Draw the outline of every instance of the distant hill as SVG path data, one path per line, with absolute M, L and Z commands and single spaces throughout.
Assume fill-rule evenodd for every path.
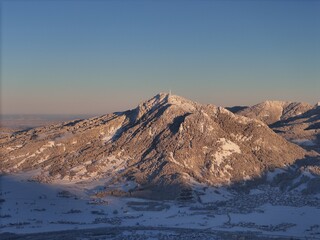
M 313 108 L 299 115 L 279 121 L 271 125 L 271 126 L 276 132 L 284 137 L 289 140 L 309 150 L 315 150 L 320 153 L 320 106 L 316 104 Z
M 280 120 L 285 120 L 292 117 L 302 114 L 311 109 L 312 109 L 312 105 L 308 104 L 309 103 L 297 102 L 274 101 L 266 101 L 250 107 L 248 107 L 243 109 L 239 111 L 236 111 L 237 114 L 251 118 L 254 118 L 260 120 L 269 125 L 274 123 Z
M 314 106 L 307 103 L 297 102 L 270 101 L 266 101 L 250 107 L 246 107 L 239 111 L 239 107 L 229 108 L 237 114 L 262 121 L 267 124 L 277 133 L 292 142 L 299 145 L 308 150 L 315 150 L 320 153 L 320 115 L 319 110 L 320 108 L 319 103 Z

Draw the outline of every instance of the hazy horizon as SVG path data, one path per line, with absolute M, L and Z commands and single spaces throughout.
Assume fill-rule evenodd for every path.
M 253 105 L 266 100 L 304 101 L 314 105 L 319 101 L 320 77 L 320 1 L 314 1 L 162 1 L 136 1 L 132 2 L 102 1 L 1 1 L 1 114 L 61 114 L 65 115 L 102 114 L 131 109 L 160 92 L 167 92 L 171 89 L 174 94 L 205 104 L 209 103 L 219 106 Z
M 7 117 L 5 118 L 12 116 L 16 117 L 19 116 L 39 116 L 46 117 L 44 116 L 53 117 L 59 119 L 60 117 L 64 118 L 65 117 L 71 117 L 66 119 L 84 118 L 93 117 L 116 112 L 120 112 L 134 109 L 135 108 L 140 104 L 145 101 L 149 100 L 152 96 L 148 97 L 130 105 L 126 108 L 125 109 L 125 105 L 122 109 L 117 109 L 113 111 L 99 112 L 76 112 L 72 113 L 68 112 L 61 112 L 63 113 L 55 112 L 52 113 L 48 112 L 39 113 L 27 112 L 21 112 L 7 113 L 2 111 L 2 113 L 0 110 L 0 118 L 3 117 Z M 200 102 L 189 98 L 189 100 L 193 100 L 201 104 L 211 104 L 215 105 L 219 107 L 238 107 L 236 106 L 245 107 L 252 106 L 265 101 L 279 101 L 277 100 L 279 99 L 266 99 L 259 102 L 254 103 L 250 105 L 239 104 L 231 105 L 218 105 L 213 103 L 207 102 Z M 307 103 L 311 105 L 317 105 L 320 101 L 312 103 L 304 101 L 300 101 Z M 280 101 L 291 101 L 289 100 L 279 100 Z M 292 102 L 294 101 L 293 99 Z

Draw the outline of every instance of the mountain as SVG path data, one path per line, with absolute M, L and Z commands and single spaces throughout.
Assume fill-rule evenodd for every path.
M 285 120 L 299 115 L 313 108 L 309 103 L 296 102 L 274 101 L 265 101 L 253 106 L 238 110 L 238 107 L 234 112 L 240 115 L 260 120 L 269 125 L 281 120 Z
M 284 168 L 305 157 L 306 151 L 298 146 L 287 141 L 273 131 L 263 122 L 234 114 L 226 109 L 212 105 L 203 105 L 178 96 L 162 93 L 142 103 L 135 109 L 87 119 L 82 119 L 33 129 L 2 136 L 0 140 L 0 147 L 2 155 L 0 163 L 0 172 L 5 173 L 24 172 L 28 171 L 33 179 L 40 182 L 63 183 L 72 183 L 97 180 L 104 183 L 104 191 L 100 194 L 141 197 L 157 199 L 187 199 L 192 196 L 192 184 L 197 183 L 212 186 L 219 186 L 242 182 L 246 180 L 258 178 L 268 171 L 277 168 Z M 291 107 L 296 112 L 298 108 Z
M 320 136 L 319 131 L 320 123 L 320 105 L 319 103 L 314 106 L 312 106 L 306 103 L 296 102 L 268 101 L 266 101 L 250 107 L 236 107 L 228 108 L 232 111 L 237 114 L 262 121 L 269 125 L 274 131 L 288 140 L 299 145 L 308 150 L 314 150 L 320 153 Z
M 314 150 L 320 153 L 320 105 L 318 104 L 311 109 L 300 115 L 283 120 L 277 122 L 271 125 L 275 132 L 276 132 L 290 141 L 291 141 L 300 145 L 308 150 Z

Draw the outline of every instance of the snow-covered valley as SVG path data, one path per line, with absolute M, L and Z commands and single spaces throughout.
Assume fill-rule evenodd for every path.
M 282 192 L 276 187 L 260 185 L 248 192 L 238 192 L 223 187 L 219 188 L 214 188 L 198 186 L 196 190 L 199 201 L 180 202 L 176 201 L 153 201 L 134 198 L 124 198 L 108 196 L 103 198 L 95 198 L 93 193 L 99 189 L 98 184 L 93 188 L 93 183 L 79 184 L 50 185 L 26 180 L 26 174 L 1 176 L 1 203 L 0 229 L 3 239 L 15 239 L 11 237 L 28 236 L 23 234 L 37 233 L 41 234 L 45 232 L 59 232 L 65 230 L 71 230 L 75 233 L 81 229 L 89 229 L 92 234 L 96 231 L 106 235 L 104 239 L 108 239 L 107 232 L 116 231 L 116 235 L 112 235 L 112 239 L 139 239 L 145 237 L 152 239 L 188 239 L 187 237 L 201 235 L 203 239 L 221 239 L 219 235 L 229 233 L 236 236 L 295 238 L 302 238 L 315 239 L 320 238 L 320 226 L 318 220 L 320 213 L 320 195 L 302 195 L 297 192 L 290 193 Z M 7 233 L 19 234 L 14 236 Z M 195 232 L 188 232 L 193 228 Z

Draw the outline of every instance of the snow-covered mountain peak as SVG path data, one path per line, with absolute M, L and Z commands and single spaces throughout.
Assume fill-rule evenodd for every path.
M 174 105 L 182 107 L 186 107 L 187 105 L 191 106 L 197 105 L 197 103 L 183 97 L 169 93 L 160 93 L 143 103 L 145 105 L 147 105 L 151 103 L 152 107 L 158 107 L 160 103 L 161 104 L 167 104 Z
M 136 108 L 137 114 L 137 119 L 139 119 L 147 113 L 149 113 L 165 108 L 174 107 L 179 109 L 187 113 L 191 113 L 193 112 L 201 105 L 197 103 L 177 95 L 175 95 L 168 93 L 159 93 L 150 99 L 143 102 L 139 104 L 140 105 Z

